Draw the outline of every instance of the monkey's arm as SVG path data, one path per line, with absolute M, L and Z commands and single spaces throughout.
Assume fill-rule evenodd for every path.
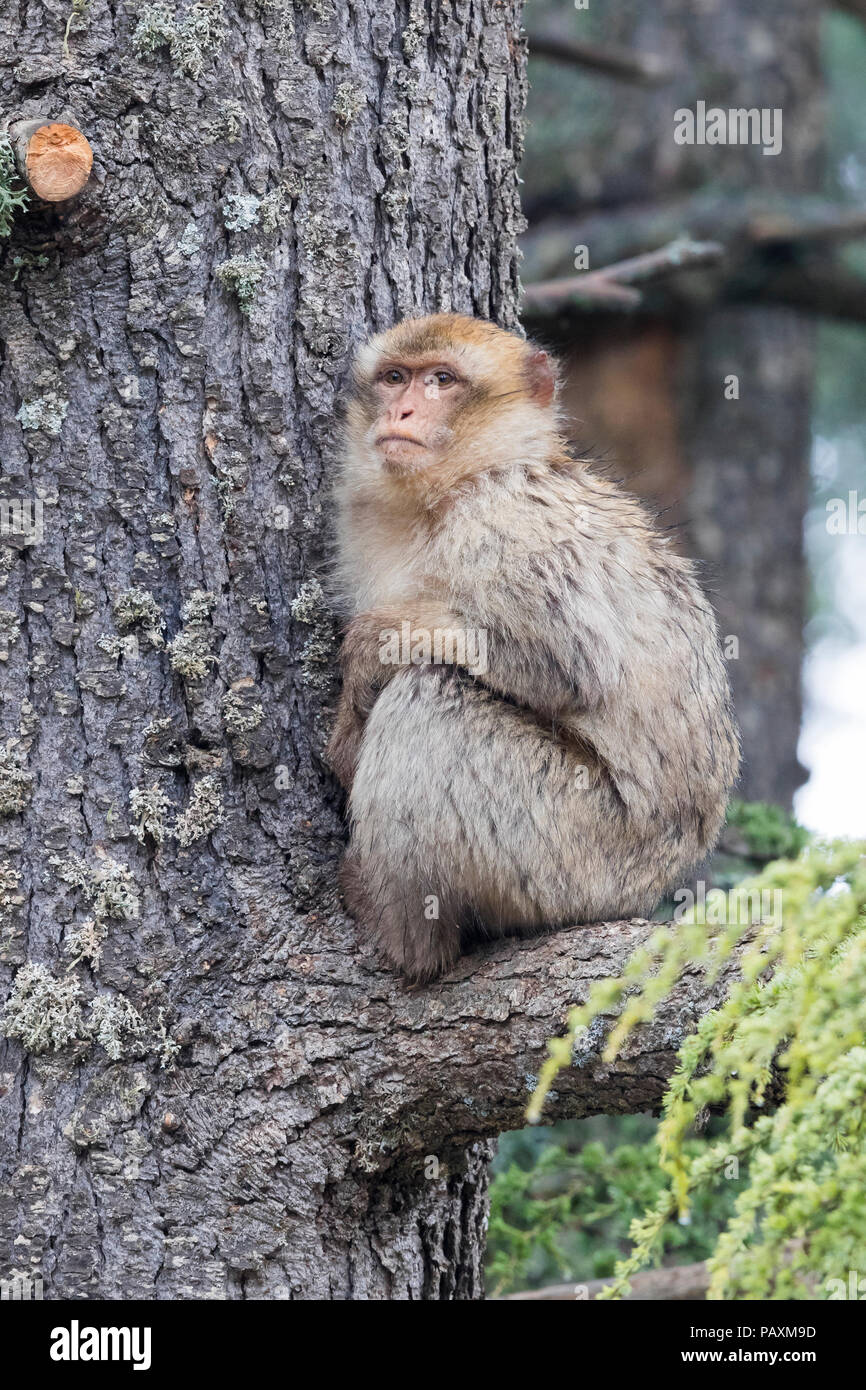
M 568 720 L 569 715 L 596 708 L 617 689 L 622 673 L 621 645 L 628 625 L 627 615 L 619 611 L 613 596 L 597 581 L 585 593 L 586 556 L 578 558 L 569 547 L 551 546 L 547 552 L 504 556 L 493 581 L 476 585 L 473 593 L 455 593 L 455 605 L 473 612 L 469 621 L 487 632 L 487 670 L 475 676 L 489 688 L 536 712 L 543 720 Z
M 584 538 L 580 553 L 561 543 L 528 552 L 515 543 L 513 535 L 505 537 L 495 568 L 484 564 L 474 555 L 456 552 L 441 598 L 407 600 L 406 604 L 359 614 L 349 625 L 342 648 L 343 693 L 327 757 L 344 787 L 350 788 L 364 727 L 375 699 L 398 668 L 383 656 L 383 633 L 409 631 L 409 660 L 417 664 L 425 658 L 416 654 L 416 639 L 432 633 L 466 635 L 468 628 L 486 634 L 486 666 L 472 668 L 474 679 L 532 711 L 543 721 L 568 725 L 571 716 L 597 708 L 608 694 L 616 691 L 623 672 L 622 645 L 628 638 L 635 605 L 628 609 L 615 587 L 598 581 L 603 565 L 594 562 L 591 543 Z M 461 642 L 440 642 L 441 660 L 461 648 Z
M 404 607 L 383 608 L 357 615 L 350 623 L 344 638 L 340 654 L 343 685 L 335 723 L 326 753 L 328 761 L 338 779 L 347 791 L 351 789 L 365 723 L 379 693 L 400 667 L 387 659 L 383 650 L 384 633 L 397 632 L 403 637 L 408 623 L 408 657 L 413 661 L 411 654 L 418 641 L 436 632 L 446 635 L 465 626 L 465 620 L 438 603 L 416 600 Z

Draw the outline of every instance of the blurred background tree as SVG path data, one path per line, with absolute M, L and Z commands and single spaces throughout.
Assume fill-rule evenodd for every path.
M 797 853 L 805 833 L 788 814 L 796 793 L 797 814 L 809 828 L 828 834 L 863 834 L 862 785 L 866 767 L 861 696 L 866 674 L 866 556 L 863 536 L 829 533 L 827 503 L 857 490 L 866 497 L 866 331 L 866 107 L 861 76 L 866 68 L 866 4 L 852 0 L 836 9 L 806 0 L 715 0 L 576 5 L 527 0 L 531 59 L 524 206 L 528 220 L 523 273 L 527 327 L 560 349 L 566 368 L 564 399 L 577 447 L 603 462 L 657 508 L 676 545 L 699 557 L 729 648 L 729 669 L 744 742 L 743 779 L 711 875 L 725 888 L 773 857 Z M 652 1117 L 604 1117 L 502 1136 L 494 1181 L 488 1269 L 493 1293 L 606 1275 L 627 1247 L 628 1222 L 660 1183 Z M 676 145 L 673 112 L 700 101 L 725 108 L 780 108 L 783 120 L 782 151 L 769 157 L 759 145 Z M 664 247 L 679 238 L 721 243 L 719 260 L 650 278 L 635 303 L 580 290 L 579 276 Z M 716 1204 L 696 1209 L 692 1226 L 669 1238 L 664 1263 L 704 1259 L 735 1195 L 729 1183 Z

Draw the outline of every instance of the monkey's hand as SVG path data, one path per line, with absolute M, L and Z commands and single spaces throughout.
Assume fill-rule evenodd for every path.
M 326 751 L 326 759 L 346 792 L 351 790 L 366 719 L 378 693 L 378 661 L 374 664 L 376 649 L 371 640 L 369 620 L 372 615 L 364 614 L 352 620 L 345 635 L 340 654 L 343 686 L 335 723 Z
M 357 615 L 349 624 L 341 648 L 340 659 L 343 681 L 343 689 L 336 720 L 326 754 L 329 764 L 344 787 L 349 791 L 353 779 L 365 723 L 378 695 L 398 669 L 408 665 L 430 663 L 434 633 L 451 634 L 460 628 L 461 620 L 436 605 L 421 603 L 415 605 L 411 614 L 399 609 L 381 609 Z
M 359 717 L 352 708 L 348 700 L 343 696 L 340 701 L 335 724 L 326 749 L 326 758 L 336 777 L 347 792 L 351 791 L 364 728 L 364 720 Z
M 383 608 L 358 615 L 350 622 L 343 641 L 340 656 L 343 679 L 343 692 L 357 716 L 363 720 L 368 716 L 379 693 L 397 671 L 406 666 L 455 661 L 460 648 L 453 638 L 465 628 L 464 620 L 434 602 L 416 601 L 410 611 L 399 607 Z

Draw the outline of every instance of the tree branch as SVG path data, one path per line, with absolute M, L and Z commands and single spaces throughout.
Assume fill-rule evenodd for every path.
M 527 317 L 543 318 L 567 311 L 590 312 L 650 307 L 653 313 L 675 313 L 685 301 L 698 299 L 703 310 L 725 303 L 773 302 L 809 312 L 856 322 L 866 321 L 866 280 L 833 255 L 834 245 L 866 235 L 866 209 L 835 205 L 823 199 L 797 198 L 761 203 L 750 198 L 735 200 L 696 199 L 656 208 L 625 209 L 575 225 L 538 228 L 527 240 L 526 265 L 542 275 L 524 288 L 523 311 Z M 583 275 L 548 279 L 543 273 L 571 260 L 575 244 L 591 246 L 596 258 L 611 258 L 613 264 Z M 721 268 L 682 284 L 674 278 L 669 287 L 658 282 L 683 267 L 711 267 L 721 260 Z M 692 233 L 654 250 L 633 252 L 642 242 L 651 244 L 685 226 Z M 652 281 L 653 289 L 650 306 L 623 281 Z M 713 241 L 699 240 L 712 229 Z M 674 254 L 680 248 L 686 248 L 684 258 Z
M 385 973 L 369 990 L 371 1003 L 365 1017 L 351 1022 L 376 1034 L 378 1053 L 371 1043 L 370 1070 L 354 1079 L 352 1089 L 363 1089 L 366 1117 L 378 1117 L 375 1130 L 361 1136 L 355 1157 L 378 1169 L 415 1154 L 442 1154 L 525 1124 L 525 1110 L 550 1038 L 562 1033 L 569 1007 L 586 999 L 593 981 L 619 974 L 634 950 L 658 929 L 658 923 L 636 920 L 579 926 L 530 940 L 508 941 L 464 957 L 454 971 L 436 986 L 413 993 Z M 733 965 L 710 987 L 697 967 L 684 976 L 651 1024 L 638 1028 L 615 1063 L 599 1060 L 606 1029 L 593 1025 L 578 1062 L 559 1076 L 544 1110 L 544 1121 L 601 1113 L 640 1113 L 659 1105 L 681 1041 L 702 1015 L 720 1003 Z
M 41 118 L 12 122 L 8 131 L 20 174 L 34 194 L 43 201 L 53 203 L 64 202 L 80 194 L 90 178 L 93 162 L 93 152 L 85 136 L 74 126 Z
M 861 237 L 866 233 L 866 210 L 843 208 L 815 209 L 810 215 L 771 211 L 754 216 L 745 228 L 747 236 L 754 246 L 799 245 L 840 242 Z
M 581 66 L 617 79 L 649 85 L 661 85 L 672 80 L 674 72 L 663 59 L 655 55 L 636 52 L 610 45 L 600 45 L 577 40 L 566 39 L 530 31 L 527 36 L 530 58 L 543 58 L 564 64 Z
M 833 7 L 844 11 L 862 20 L 866 19 L 866 0 L 833 0 Z
M 623 1301 L 703 1301 L 709 1286 L 709 1274 L 705 1261 L 690 1264 L 646 1270 L 635 1275 L 631 1281 L 631 1292 L 623 1297 Z M 588 1281 L 582 1284 L 576 1283 L 550 1285 L 537 1290 L 529 1290 L 505 1296 L 501 1301 L 561 1301 L 592 1300 L 612 1280 L 608 1278 Z
M 532 227 L 522 240 L 526 281 L 530 283 L 562 276 L 572 267 L 575 244 L 590 246 L 596 263 L 618 262 L 684 237 L 692 240 L 720 242 L 739 256 L 761 247 L 788 243 L 793 246 L 863 236 L 866 210 L 808 195 L 787 196 L 745 195 L 718 196 L 702 193 L 657 204 L 624 205 L 614 210 L 597 213 L 580 220 L 545 220 Z
M 764 283 L 754 289 L 750 297 L 754 301 L 784 305 L 801 311 L 852 322 L 866 323 L 866 278 L 850 270 L 844 263 L 834 260 L 823 263 L 785 267 L 768 277 Z
M 523 304 L 528 311 L 551 312 L 569 304 L 581 307 L 611 307 L 633 308 L 642 303 L 642 296 L 638 291 L 625 287 L 633 283 L 659 279 L 682 270 L 715 264 L 724 256 L 724 248 L 717 242 L 697 242 L 686 239 L 679 239 L 663 247 L 582 275 L 539 282 L 525 287 Z

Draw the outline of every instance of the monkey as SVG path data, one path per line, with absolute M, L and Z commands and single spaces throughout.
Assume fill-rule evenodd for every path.
M 346 906 L 389 966 L 417 988 L 447 973 L 473 943 L 506 935 L 523 936 L 581 923 L 647 917 L 667 890 L 713 849 L 739 767 L 739 744 L 713 610 L 696 581 L 694 564 L 676 552 L 643 505 L 566 447 L 557 404 L 556 366 L 534 343 L 482 319 L 445 313 L 406 320 L 371 339 L 357 352 L 347 401 L 342 463 L 335 486 L 336 552 L 333 590 L 347 622 L 340 655 L 343 684 L 326 758 L 346 791 L 350 836 L 340 875 Z

